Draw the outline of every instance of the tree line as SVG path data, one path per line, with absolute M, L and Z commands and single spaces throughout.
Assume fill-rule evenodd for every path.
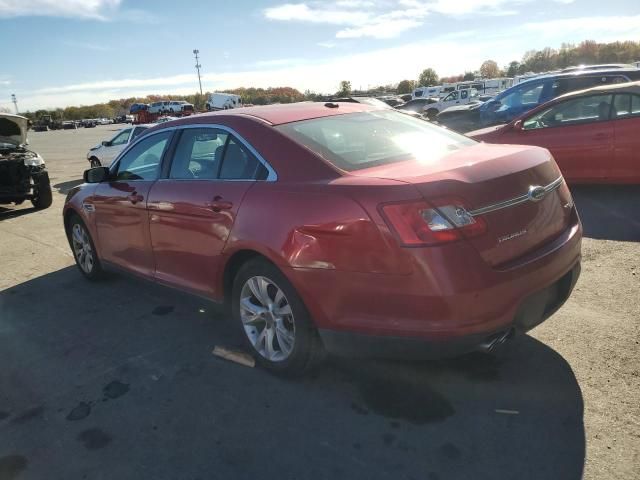
M 440 78 L 433 68 L 425 68 L 416 80 L 404 79 L 397 84 L 381 85 L 365 91 L 353 91 L 350 80 L 341 81 L 335 95 L 344 96 L 356 93 L 360 94 L 377 95 L 384 92 L 402 94 L 411 93 L 416 87 L 437 85 L 442 83 L 472 80 L 478 78 L 513 77 L 520 74 L 545 72 L 582 64 L 615 63 L 627 63 L 640 60 L 640 42 L 631 41 L 604 43 L 598 43 L 592 40 L 586 40 L 577 44 L 562 44 L 559 49 L 548 48 L 526 51 L 520 61 L 514 60 L 501 68 L 494 60 L 485 60 L 477 70 Z M 151 103 L 162 100 L 183 100 L 193 104 L 196 110 L 204 110 L 206 101 L 210 92 L 204 94 L 180 95 L 150 95 L 146 97 L 130 97 L 88 106 L 72 106 L 52 111 L 44 110 L 22 113 L 29 118 L 35 120 L 43 115 L 52 114 L 57 118 L 68 120 L 77 120 L 85 118 L 110 118 L 128 113 L 132 103 Z M 326 96 L 307 90 L 303 93 L 292 87 L 275 87 L 271 88 L 240 88 L 224 90 L 222 92 L 240 95 L 244 103 L 259 105 L 278 103 L 289 103 L 323 98 Z

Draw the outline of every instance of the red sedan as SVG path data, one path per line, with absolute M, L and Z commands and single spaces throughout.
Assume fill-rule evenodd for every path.
M 70 192 L 64 208 L 64 224 L 79 270 L 89 279 L 98 278 L 105 268 L 113 267 L 230 305 L 233 317 L 258 362 L 276 371 L 301 371 L 312 365 L 322 351 L 380 356 L 443 356 L 494 347 L 516 331 L 527 331 L 543 321 L 566 301 L 579 274 L 581 226 L 567 186 L 549 152 L 540 148 L 485 145 L 402 113 L 349 103 L 305 103 L 240 109 L 190 117 L 151 128 L 124 151 L 109 168 L 100 167 L 85 171 L 85 183 Z
M 566 180 L 570 183 L 640 183 L 640 81 L 593 88 L 564 95 L 540 106 L 508 124 L 475 131 L 467 134 L 471 138 L 489 143 L 534 145 L 548 148 L 557 162 Z

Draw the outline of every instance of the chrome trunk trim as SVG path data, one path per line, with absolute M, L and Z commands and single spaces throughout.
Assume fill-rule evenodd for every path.
M 471 216 L 475 216 L 485 214 L 531 201 L 536 202 L 542 199 L 549 193 L 555 190 L 561 186 L 563 182 L 563 177 L 561 176 L 547 185 L 542 187 L 530 186 L 528 191 L 524 194 L 514 198 L 475 209 L 468 212 Z M 539 190 L 541 187 L 544 191 L 544 195 L 541 197 L 538 196 L 532 197 L 531 192 Z

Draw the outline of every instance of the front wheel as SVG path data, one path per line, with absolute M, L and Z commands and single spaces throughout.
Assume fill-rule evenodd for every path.
M 37 180 L 35 191 L 35 197 L 31 200 L 33 207 L 39 210 L 45 209 L 51 206 L 53 198 L 52 193 L 51 187 L 49 181 L 48 176 L 42 174 Z
M 317 364 L 321 357 L 323 351 L 320 339 L 311 319 L 301 299 L 287 278 L 271 263 L 263 259 L 255 259 L 243 264 L 234 280 L 232 295 L 232 308 L 234 320 L 241 328 L 244 339 L 257 363 L 276 373 L 295 375 L 303 373 Z
M 84 222 L 75 213 L 70 220 L 68 226 L 67 233 L 77 266 L 83 275 L 90 280 L 97 280 L 103 276 L 103 270 L 100 262 L 98 258 L 94 244 Z
M 89 161 L 90 161 L 90 164 L 91 168 L 101 167 L 101 163 L 100 160 L 96 157 L 91 157 Z
M 427 110 L 426 114 L 429 119 L 432 120 L 436 118 L 439 112 L 437 109 L 431 109 Z

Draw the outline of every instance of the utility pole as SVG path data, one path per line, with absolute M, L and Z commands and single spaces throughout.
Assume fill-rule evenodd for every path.
M 195 67 L 197 70 L 198 78 L 199 82 L 200 92 L 201 96 L 203 94 L 201 81 L 200 70 L 201 66 L 199 62 L 199 58 L 198 53 L 199 55 L 199 50 L 194 48 L 193 53 L 195 56 L 196 63 Z
M 11 99 L 14 104 L 15 109 L 15 113 L 17 114 L 19 113 L 18 108 L 16 95 L 15 94 L 11 94 Z

